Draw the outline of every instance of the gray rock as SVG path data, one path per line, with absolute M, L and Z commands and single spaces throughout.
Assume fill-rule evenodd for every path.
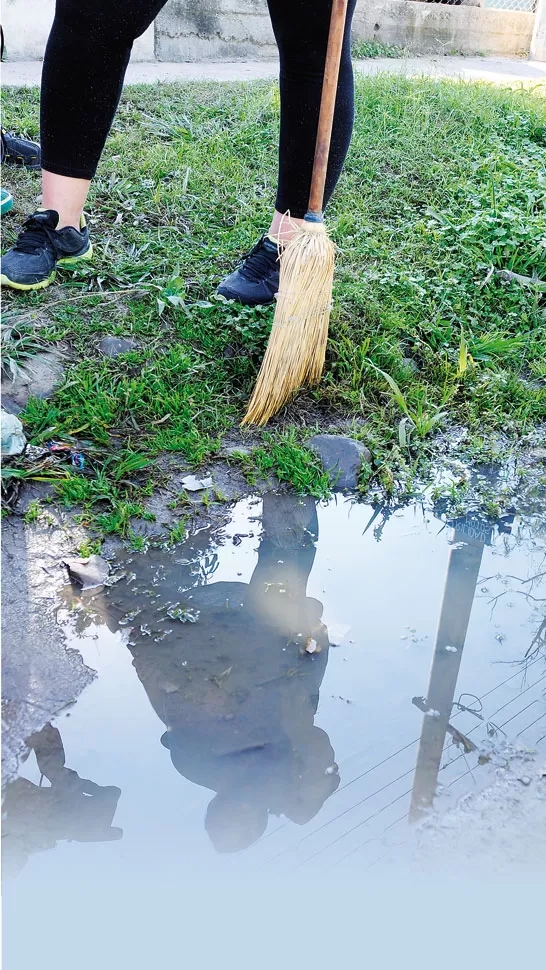
M 23 407 L 12 399 L 6 394 L 2 393 L 2 405 L 3 409 L 11 414 L 18 415 L 23 409 Z
M 103 355 L 110 358 L 115 358 L 123 354 L 138 350 L 140 346 L 138 342 L 130 338 L 126 338 L 111 336 L 107 336 L 100 341 L 99 348 Z
M 14 411 L 14 406 L 23 409 L 31 396 L 41 398 L 47 398 L 55 389 L 58 384 L 63 372 L 62 355 L 56 351 L 50 351 L 37 355 L 26 364 L 24 369 L 20 368 L 15 378 L 2 380 L 1 388 L 2 398 L 7 397 L 10 405 L 10 410 Z
M 353 489 L 357 487 L 362 462 L 371 463 L 372 457 L 370 451 L 361 443 L 351 438 L 344 436 L 321 434 L 313 437 L 307 443 L 307 447 L 316 453 L 320 458 L 324 469 L 329 475 L 332 486 L 336 489 Z
M 252 448 L 242 445 L 227 445 L 222 448 L 221 455 L 223 457 L 229 458 L 235 455 L 242 455 L 247 457 L 252 454 Z
M 418 373 L 420 369 L 416 361 L 409 357 L 403 358 L 407 370 L 412 373 Z

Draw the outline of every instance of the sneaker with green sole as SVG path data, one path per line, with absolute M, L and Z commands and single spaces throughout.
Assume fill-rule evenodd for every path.
M 88 260 L 92 258 L 93 250 L 85 220 L 82 215 L 80 230 L 70 226 L 57 230 L 60 215 L 54 210 L 38 210 L 26 220 L 14 246 L 1 258 L 0 273 L 0 284 L 22 291 L 42 289 L 51 284 L 56 276 L 56 267 L 70 268 L 81 260 Z
M 3 215 L 10 211 L 13 207 L 13 198 L 10 192 L 3 188 L 0 191 L 0 214 Z

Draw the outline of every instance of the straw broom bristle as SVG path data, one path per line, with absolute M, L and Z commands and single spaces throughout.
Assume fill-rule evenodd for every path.
M 335 255 L 334 246 L 323 223 L 309 223 L 299 229 L 280 255 L 280 284 L 272 330 L 262 365 L 242 424 L 265 424 L 293 395 L 302 385 L 318 383 L 323 372 L 331 308 Z

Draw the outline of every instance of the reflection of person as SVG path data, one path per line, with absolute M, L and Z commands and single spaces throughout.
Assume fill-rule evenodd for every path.
M 91 180 L 95 174 L 116 110 L 134 40 L 146 31 L 167 0 L 56 0 L 55 17 L 45 53 L 41 92 L 41 133 L 43 157 L 43 208 L 29 217 L 14 247 L 2 259 L 1 283 L 20 290 L 40 289 L 54 281 L 57 266 L 92 258 L 92 247 L 83 212 Z M 278 190 L 270 231 L 255 246 L 243 266 L 224 281 L 219 292 L 227 298 L 251 305 L 273 302 L 278 288 L 278 243 L 290 237 L 295 228 L 283 216 L 289 209 L 293 222 L 301 224 L 308 205 L 332 4 L 331 0 L 267 0 L 281 61 L 280 84 L 281 116 Z M 327 200 L 331 197 L 342 170 L 352 134 L 354 96 L 350 44 L 351 22 L 357 0 L 349 1 L 326 191 Z M 188 20 L 194 22 L 195 37 L 217 33 L 217 5 L 194 2 L 181 5 Z
M 207 809 L 206 829 L 217 851 L 229 852 L 244 849 L 258 839 L 267 826 L 268 814 L 283 815 L 300 825 L 312 819 L 340 783 L 328 735 L 313 724 L 328 656 L 328 635 L 321 621 L 322 604 L 306 595 L 306 585 L 314 561 L 317 520 L 314 501 L 271 495 L 264 498 L 263 535 L 260 543 L 258 563 L 249 585 L 235 582 L 221 582 L 193 589 L 188 606 L 199 615 L 196 623 L 186 623 L 159 644 L 144 639 L 132 648 L 135 668 L 155 710 L 167 728 L 161 742 L 168 748 L 174 767 L 188 779 L 217 793 Z
M 24 778 L 19 778 L 7 786 L 3 807 L 3 825 L 2 844 L 3 868 L 6 875 L 14 876 L 21 870 L 32 853 L 52 848 L 61 840 L 85 842 L 102 842 L 122 839 L 122 829 L 111 826 L 121 792 L 119 788 L 111 786 L 104 787 L 79 777 L 76 772 L 65 767 L 65 755 L 60 732 L 48 723 L 41 731 L 31 736 L 26 743 L 29 749 L 34 750 L 40 772 L 50 783 L 50 787 L 37 786 Z

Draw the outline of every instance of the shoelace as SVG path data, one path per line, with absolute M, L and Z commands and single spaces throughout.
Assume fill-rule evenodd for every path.
M 244 264 L 241 270 L 241 274 L 247 279 L 252 282 L 259 282 L 269 275 L 274 268 L 278 258 L 276 254 L 269 251 L 265 248 L 263 237 L 250 252 L 244 258 Z
M 34 254 L 36 250 L 44 247 L 44 245 L 49 245 L 55 253 L 54 234 L 55 230 L 45 224 L 32 216 L 26 220 L 15 244 L 14 249 L 18 252 L 29 254 Z

